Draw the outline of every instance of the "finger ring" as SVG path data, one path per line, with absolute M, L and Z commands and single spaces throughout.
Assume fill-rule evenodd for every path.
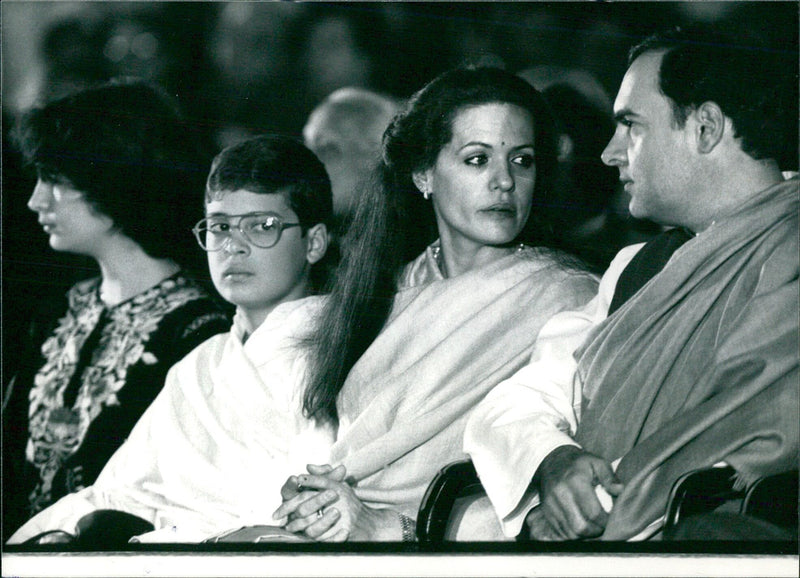
M 318 509 L 316 513 L 318 519 L 323 517 L 323 511 L 322 509 Z

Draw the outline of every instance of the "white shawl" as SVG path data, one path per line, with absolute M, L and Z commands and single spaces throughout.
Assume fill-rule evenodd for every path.
M 78 519 L 92 510 L 106 508 L 122 510 L 149 520 L 159 532 L 155 537 L 160 541 L 198 541 L 213 534 L 239 526 L 261 523 L 274 524 L 271 515 L 281 502 L 279 489 L 289 475 L 304 470 L 307 463 L 327 463 L 335 431 L 304 418 L 301 409 L 306 364 L 305 349 L 296 340 L 307 331 L 325 298 L 311 297 L 279 305 L 243 345 L 241 320 L 236 316 L 231 333 L 218 335 L 204 342 L 170 370 L 163 390 L 136 425 L 127 441 L 112 457 L 92 487 L 66 497 L 32 519 L 11 538 L 15 543 L 45 530 L 60 528 L 72 532 Z
M 494 385 L 510 376 L 527 362 L 540 328 L 553 314 L 566 309 L 573 309 L 589 301 L 596 291 L 596 281 L 592 276 L 564 268 L 543 251 L 531 249 L 516 252 L 485 267 L 448 279 L 442 278 L 430 248 L 407 267 L 386 326 L 351 370 L 338 399 L 339 434 L 332 452 L 333 463 L 344 463 L 350 476 L 357 482 L 356 491 L 360 498 L 374 507 L 390 507 L 415 518 L 426 487 L 438 470 L 451 461 L 465 457 L 462 448 L 464 425 L 470 411 Z

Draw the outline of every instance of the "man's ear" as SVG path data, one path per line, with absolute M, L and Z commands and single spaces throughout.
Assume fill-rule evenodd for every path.
M 326 225 L 322 223 L 319 223 L 309 228 L 306 234 L 306 241 L 307 249 L 306 258 L 309 264 L 313 265 L 322 259 L 326 253 L 330 242 L 329 235 Z
M 708 154 L 714 149 L 723 138 L 726 128 L 726 118 L 721 109 L 717 104 L 712 101 L 706 101 L 697 108 L 694 113 L 697 121 L 696 134 L 698 150 L 701 154 Z

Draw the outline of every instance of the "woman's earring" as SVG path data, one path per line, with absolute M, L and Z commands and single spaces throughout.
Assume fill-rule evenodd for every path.
M 431 195 L 430 191 L 426 188 L 423 192 L 423 196 L 425 200 L 429 200 Z

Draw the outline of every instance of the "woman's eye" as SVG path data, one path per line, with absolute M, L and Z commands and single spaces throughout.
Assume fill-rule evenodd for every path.
M 483 154 L 479 154 L 470 156 L 465 159 L 465 164 L 476 166 L 486 164 L 487 160 L 487 156 Z
M 535 163 L 535 159 L 534 159 L 533 155 L 527 154 L 522 154 L 524 155 L 519 155 L 513 158 L 512 162 L 524 168 L 528 168 L 532 167 Z

